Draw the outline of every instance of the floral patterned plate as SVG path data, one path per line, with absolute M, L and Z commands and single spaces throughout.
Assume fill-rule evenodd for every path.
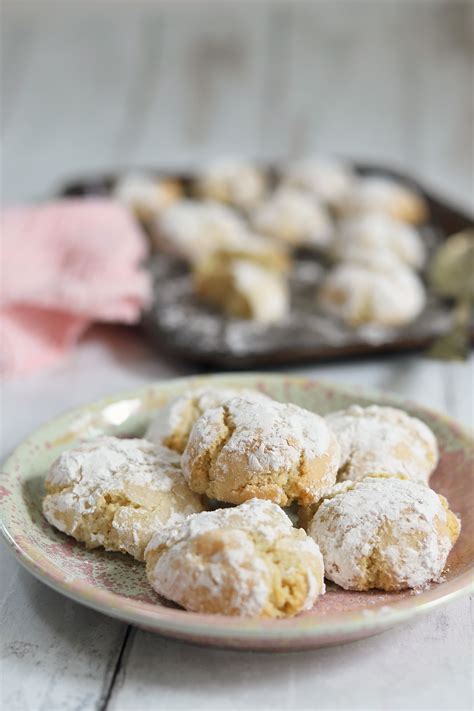
M 285 650 L 310 648 L 349 641 L 375 634 L 447 602 L 472 589 L 474 550 L 474 519 L 472 515 L 474 492 L 474 447 L 472 438 L 456 423 L 444 416 L 414 405 L 397 396 L 346 388 L 312 380 L 281 375 L 244 374 L 187 378 L 158 383 L 77 409 L 43 426 L 18 447 L 4 466 L 0 484 L 0 508 L 4 538 L 21 563 L 42 581 L 71 598 L 102 612 L 155 632 L 199 643 L 246 649 Z M 102 434 L 141 436 L 154 411 L 186 388 L 204 384 L 215 386 L 255 387 L 282 401 L 291 401 L 322 414 L 356 403 L 363 405 L 377 403 L 401 407 L 424 420 L 437 434 L 441 452 L 440 463 L 431 481 L 433 488 L 447 497 L 453 510 L 462 518 L 462 533 L 449 558 L 444 582 L 432 586 L 420 593 L 348 592 L 329 584 L 327 594 L 319 599 L 312 610 L 291 619 L 279 620 L 243 619 L 193 613 L 176 608 L 158 597 L 148 585 L 143 565 L 124 555 L 88 549 L 50 527 L 40 513 L 44 477 L 51 463 L 64 448 L 71 447 L 79 438 L 90 438 Z

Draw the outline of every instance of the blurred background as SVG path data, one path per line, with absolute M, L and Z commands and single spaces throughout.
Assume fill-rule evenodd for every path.
M 4 201 L 9 203 L 49 195 L 65 177 L 123 166 L 191 167 L 210 157 L 229 153 L 266 159 L 297 157 L 306 153 L 326 153 L 377 161 L 407 170 L 460 205 L 473 207 L 473 88 L 472 81 L 474 4 L 468 1 L 337 0 L 305 2 L 202 2 L 159 2 L 4 0 L 2 30 L 3 150 L 1 164 Z

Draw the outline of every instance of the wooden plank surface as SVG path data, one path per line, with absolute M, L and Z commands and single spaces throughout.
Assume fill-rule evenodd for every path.
M 3 111 L 2 196 L 7 203 L 47 194 L 61 177 L 128 164 L 192 165 L 218 153 L 239 153 L 281 160 L 311 150 L 388 160 L 409 169 L 466 206 L 472 205 L 473 164 L 472 157 L 472 4 L 468 2 L 358 2 L 236 3 L 64 2 L 11 0 L 3 3 L 2 86 Z M 469 601 L 464 599 L 417 622 L 371 640 L 306 654 L 274 656 L 202 650 L 133 630 L 128 637 L 126 627 L 64 599 L 31 578 L 0 547 L 3 682 L 1 691 L 4 709 L 187 709 L 310 709 L 314 708 L 467 709 L 472 705 Z M 94 329 L 69 360 L 51 372 L 3 385 L 2 457 L 38 424 L 77 404 L 154 379 L 187 373 L 189 369 L 158 356 L 126 329 Z M 414 355 L 297 369 L 315 377 L 392 390 L 472 424 L 473 359 L 469 364 L 440 364 Z

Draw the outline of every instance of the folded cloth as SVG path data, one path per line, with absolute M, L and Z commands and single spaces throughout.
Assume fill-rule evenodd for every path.
M 146 254 L 145 239 L 140 229 L 127 209 L 109 199 L 71 199 L 25 208 L 5 208 L 0 217 L 0 373 L 7 376 L 29 372 L 51 365 L 65 356 L 86 328 L 94 321 L 133 323 L 139 319 L 141 309 L 150 297 L 150 283 L 148 273 L 140 266 Z

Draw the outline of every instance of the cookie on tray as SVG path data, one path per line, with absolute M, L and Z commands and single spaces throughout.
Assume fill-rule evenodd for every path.
M 338 209 L 341 216 L 347 216 L 358 215 L 371 212 L 383 212 L 400 221 L 419 225 L 427 220 L 429 213 L 429 208 L 425 199 L 418 191 L 391 178 L 380 176 L 366 176 L 358 179 L 344 200 L 340 204 Z
M 388 254 L 372 254 L 358 253 L 356 261 L 344 261 L 332 268 L 325 277 L 317 295 L 319 305 L 326 313 L 341 320 L 351 327 L 370 325 L 381 327 L 400 327 L 413 321 L 421 314 L 426 302 L 426 294 L 423 284 L 415 272 Z
M 294 187 L 307 191 L 332 208 L 337 207 L 349 194 L 355 179 L 354 173 L 349 165 L 335 159 L 321 158 L 306 158 L 289 165 L 283 172 L 282 183 Z
M 426 485 L 438 462 L 439 455 L 436 437 L 428 426 L 420 420 L 397 408 L 374 405 L 366 407 L 353 405 L 346 409 L 326 415 L 326 421 L 337 437 L 341 450 L 341 461 L 338 477 L 340 481 L 361 479 L 371 474 L 392 475 L 408 479 Z
M 219 248 L 228 247 L 238 247 L 246 234 L 246 227 L 244 222 L 235 211 L 228 207 L 219 203 L 210 201 L 204 202 L 188 199 L 184 199 L 173 204 L 154 221 L 151 230 L 154 246 L 158 249 L 181 258 L 191 263 L 195 262 Z
M 49 522 L 61 531 L 86 544 L 88 548 L 103 547 L 107 550 L 128 553 L 139 560 L 143 560 L 144 550 L 151 537 L 162 525 L 182 523 L 188 515 L 204 510 L 200 497 L 190 490 L 182 474 L 179 454 L 142 439 L 122 439 L 114 437 L 102 437 L 84 442 L 62 453 L 53 465 L 45 481 L 46 495 L 43 501 L 43 513 Z
M 281 322 L 288 314 L 290 309 L 290 294 L 287 274 L 288 256 L 276 246 L 266 245 L 259 248 L 249 239 L 250 245 L 248 249 L 225 249 L 217 251 L 197 263 L 194 270 L 194 286 L 196 295 L 228 316 L 263 323 Z M 255 243 L 265 241 L 256 239 Z
M 147 430 L 145 438 L 153 442 L 171 448 L 180 454 L 184 452 L 191 431 L 198 418 L 206 411 L 220 406 L 236 397 L 242 397 L 246 400 L 272 400 L 267 395 L 255 390 L 211 387 L 207 386 L 189 389 L 168 403 L 156 413 Z
M 313 247 L 326 248 L 331 240 L 333 229 L 333 224 L 326 207 L 313 196 L 306 192 L 296 188 L 283 186 L 278 189 L 254 211 L 251 222 L 254 230 L 259 233 L 283 243 L 293 248 L 307 246 Z
M 254 497 L 270 500 L 282 506 L 290 505 L 294 501 L 304 505 L 318 501 L 335 482 L 340 460 L 340 448 L 334 435 L 322 417 L 292 404 L 283 404 L 269 399 L 251 400 L 237 397 L 220 406 L 206 411 L 195 423 L 182 458 L 183 473 L 191 489 L 212 499 L 237 504 Z
M 179 181 L 169 178 L 160 178 L 147 173 L 128 173 L 118 178 L 112 191 L 112 196 L 132 210 L 140 220 L 147 222 L 161 213 L 173 203 L 182 197 L 182 187 Z
M 311 608 L 317 599 L 324 591 L 324 574 L 322 557 L 317 545 L 300 529 L 295 529 L 290 520 L 280 508 L 271 502 L 253 499 L 236 507 L 201 513 L 188 518 L 182 525 L 168 527 L 157 532 L 148 545 L 145 555 L 149 582 L 158 593 L 191 611 L 247 617 L 289 617 Z
M 408 588 L 421 588 L 431 582 L 440 580 L 449 554 L 460 533 L 460 521 L 449 509 L 447 501 L 429 488 L 411 481 L 394 478 L 368 478 L 358 481 L 347 481 L 336 485 L 319 505 L 308 528 L 308 533 L 319 546 L 323 556 L 326 577 L 347 590 L 365 591 L 376 588 L 388 591 L 396 591 Z
M 415 269 L 420 269 L 424 266 L 426 259 L 426 248 L 420 235 L 414 227 L 383 213 L 370 213 L 343 220 L 339 224 L 334 236 L 331 252 L 334 257 L 346 261 L 351 261 L 351 255 L 370 254 L 377 252 L 387 252 L 393 255 L 405 264 Z
M 217 159 L 201 170 L 194 182 L 194 192 L 199 198 L 225 203 L 242 210 L 249 211 L 258 205 L 264 197 L 266 189 L 266 180 L 264 172 L 251 163 L 241 159 Z

